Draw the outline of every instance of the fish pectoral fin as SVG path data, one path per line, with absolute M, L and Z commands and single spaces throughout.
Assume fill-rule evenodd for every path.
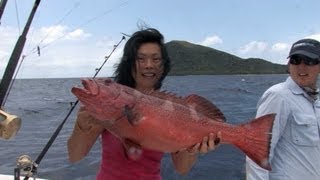
M 134 161 L 139 159 L 141 157 L 143 150 L 141 148 L 140 144 L 137 143 L 129 139 L 125 138 L 122 142 L 123 142 L 124 153 L 127 159 L 134 160 Z
M 133 126 L 137 124 L 138 124 L 138 118 L 136 118 L 136 116 L 134 112 L 132 111 L 132 107 L 131 109 L 127 104 L 124 108 L 124 113 L 127 118 L 128 122 Z

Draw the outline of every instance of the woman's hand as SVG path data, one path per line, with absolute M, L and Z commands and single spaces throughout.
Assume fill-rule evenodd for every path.
M 200 153 L 201 154 L 205 154 L 209 152 L 214 150 L 219 143 L 220 141 L 221 136 L 221 132 L 220 131 L 216 134 L 218 135 L 214 135 L 213 133 L 208 134 L 210 135 L 208 136 L 203 137 L 202 142 L 200 143 L 198 143 L 188 148 L 187 147 L 187 152 L 191 154 L 196 154 Z
M 219 131 L 216 136 L 212 133 L 211 133 L 207 136 L 203 137 L 202 141 L 186 149 L 181 150 L 171 154 L 172 158 L 176 171 L 183 175 L 187 174 L 195 163 L 197 159 L 197 154 L 202 153 L 200 154 L 205 154 L 215 149 L 219 143 L 220 142 L 221 134 Z

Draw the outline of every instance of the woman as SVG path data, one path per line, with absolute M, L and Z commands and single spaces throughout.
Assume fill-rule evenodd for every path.
M 81 160 L 87 154 L 98 137 L 101 133 L 102 139 L 102 157 L 100 169 L 96 178 L 100 180 L 105 179 L 161 179 L 160 172 L 161 159 L 164 153 L 142 149 L 136 144 L 128 140 L 124 143 L 114 136 L 100 125 L 99 122 L 92 117 L 82 108 L 80 108 L 73 133 L 68 141 L 69 158 L 72 163 Z M 140 91 L 151 90 L 157 90 L 161 88 L 164 79 L 170 70 L 170 60 L 164 44 L 164 39 L 161 33 L 155 29 L 151 28 L 135 32 L 127 42 L 124 48 L 124 54 L 115 72 L 115 82 L 134 88 Z M 175 169 L 181 174 L 186 174 L 194 164 L 197 158 L 197 153 L 206 153 L 215 148 L 214 139 L 214 134 L 204 137 L 202 142 L 195 145 L 185 150 L 183 150 L 171 154 Z

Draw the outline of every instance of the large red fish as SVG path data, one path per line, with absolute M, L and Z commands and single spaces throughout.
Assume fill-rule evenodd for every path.
M 144 148 L 164 152 L 175 152 L 193 145 L 202 141 L 202 138 L 212 132 L 214 133 L 221 132 L 221 137 L 220 142 L 232 144 L 240 149 L 255 162 L 263 168 L 271 170 L 268 158 L 269 154 L 271 134 L 272 127 L 275 115 L 271 114 L 263 116 L 241 125 L 234 125 L 226 123 L 223 115 L 217 107 L 203 97 L 196 95 L 190 95 L 184 98 L 178 97 L 169 93 L 155 91 L 142 93 L 129 87 L 118 84 L 109 79 L 87 79 L 82 81 L 84 88 L 73 87 L 72 92 L 79 100 L 83 104 L 90 115 L 103 122 L 105 128 L 115 135 L 123 140 L 128 139 L 140 145 Z

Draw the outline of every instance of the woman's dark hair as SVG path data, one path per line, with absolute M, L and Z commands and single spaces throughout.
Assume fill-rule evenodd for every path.
M 123 55 L 120 62 L 117 66 L 115 73 L 114 72 L 116 82 L 130 87 L 135 88 L 136 85 L 132 75 L 132 71 L 135 67 L 136 59 L 138 50 L 142 44 L 147 43 L 155 43 L 159 44 L 161 51 L 163 67 L 163 73 L 159 81 L 154 88 L 157 89 L 161 88 L 163 81 L 169 72 L 171 67 L 170 60 L 168 53 L 164 44 L 164 38 L 162 34 L 157 30 L 152 28 L 148 28 L 136 32 L 132 35 L 126 43 L 123 51 Z

